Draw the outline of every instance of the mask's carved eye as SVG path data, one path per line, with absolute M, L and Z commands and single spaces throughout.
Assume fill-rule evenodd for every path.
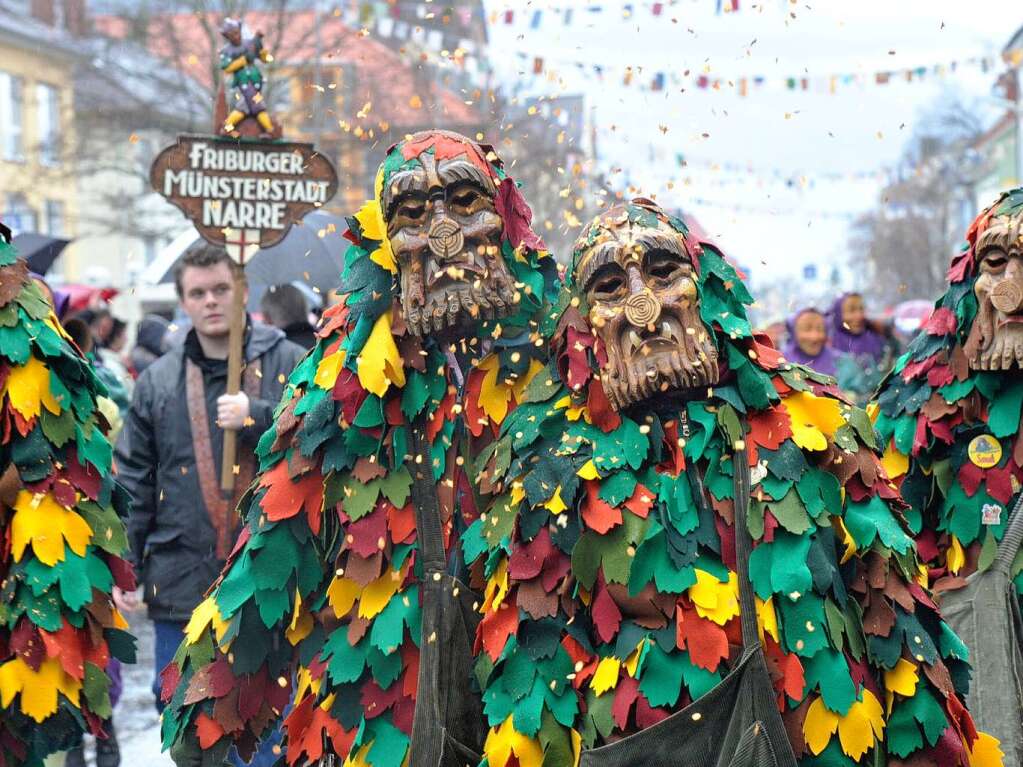
M 661 285 L 666 285 L 689 273 L 689 265 L 676 254 L 665 250 L 654 250 L 647 253 L 645 260 L 645 271 L 648 277 Z
M 610 264 L 601 268 L 591 281 L 589 291 L 592 299 L 599 300 L 611 300 L 617 298 L 626 291 L 627 284 L 625 272 L 617 264 Z
M 1008 255 L 1002 250 L 997 248 L 993 248 L 986 251 L 982 257 L 980 265 L 983 272 L 997 274 L 1003 272 L 1008 262 Z

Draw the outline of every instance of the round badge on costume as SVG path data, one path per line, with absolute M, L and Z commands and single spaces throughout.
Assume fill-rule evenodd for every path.
M 984 469 L 992 468 L 998 464 L 1002 456 L 1002 448 L 998 441 L 990 435 L 980 435 L 970 442 L 968 448 L 968 456 L 972 463 L 978 467 Z

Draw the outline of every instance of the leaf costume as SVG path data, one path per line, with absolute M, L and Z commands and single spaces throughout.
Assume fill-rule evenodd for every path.
M 748 524 L 756 545 L 749 563 L 764 648 L 793 752 L 801 765 L 911 764 L 916 765 L 998 764 L 991 739 L 979 738 L 960 698 L 969 678 L 965 649 L 941 619 L 924 587 L 897 493 L 881 469 L 870 421 L 838 396 L 832 380 L 783 361 L 780 354 L 752 331 L 744 309 L 752 300 L 736 271 L 713 246 L 692 240 L 684 224 L 641 199 L 596 219 L 579 240 L 552 344 L 554 359 L 527 389 L 525 399 L 507 419 L 493 448 L 496 500 L 463 536 L 474 574 L 484 585 L 477 668 L 490 730 L 483 764 L 494 767 L 576 764 L 584 752 L 645 730 L 704 695 L 727 673 L 741 639 L 733 541 L 733 448 L 745 444 L 754 483 Z M 665 247 L 678 249 L 697 286 L 686 306 L 698 305 L 701 328 L 691 328 L 690 336 L 710 335 L 720 369 L 717 384 L 673 397 L 674 387 L 618 382 L 615 397 L 642 394 L 631 408 L 611 408 L 605 386 L 617 363 L 604 342 L 580 275 L 582 258 L 633 259 L 666 285 L 678 263 L 663 266 Z M 600 278 L 597 290 L 631 296 L 624 311 L 651 306 L 635 323 L 682 343 L 664 316 L 668 307 L 638 297 L 651 290 Z M 611 230 L 633 232 L 620 248 L 603 238 Z M 686 368 L 675 358 L 675 368 L 659 367 L 670 378 Z M 650 349 L 649 340 L 636 334 L 632 346 Z
M 129 499 L 112 478 L 112 448 L 105 435 L 108 425 L 96 402 L 107 391 L 61 326 L 41 286 L 30 277 L 27 265 L 4 238 L 0 237 L 0 521 L 3 526 L 0 597 L 0 766 L 39 765 L 48 754 L 74 746 L 84 731 L 103 736 L 102 721 L 111 715 L 109 665 L 112 658 L 134 663 L 135 648 L 127 624 L 111 602 L 112 588 L 135 589 L 134 573 L 123 557 L 127 546 L 123 521 Z
M 967 348 L 980 308 L 975 287 L 980 274 L 977 241 L 998 217 L 1018 217 L 1023 211 L 1023 189 L 1005 193 L 972 223 L 960 253 L 951 261 L 948 290 L 936 301 L 933 313 L 879 389 L 876 404 L 875 424 L 883 443 L 885 467 L 910 507 L 906 515 L 936 592 L 958 588 L 967 576 L 990 565 L 1005 530 L 1008 509 L 1014 504 L 1023 480 L 1023 439 L 1020 428 L 1023 399 L 1023 377 L 1018 370 L 981 370 L 971 363 Z M 1018 556 L 1011 571 L 1023 599 L 1023 556 Z
M 345 255 L 343 303 L 326 314 L 317 345 L 294 371 L 272 426 L 259 442 L 260 473 L 240 505 L 246 524 L 222 575 L 192 616 L 185 641 L 164 673 L 163 739 L 178 761 L 216 761 L 233 741 L 245 757 L 293 698 L 293 707 L 284 724 L 286 762 L 306 765 L 333 753 L 352 766 L 399 767 L 408 761 L 419 697 L 436 704 L 434 682 L 421 689 L 424 644 L 441 645 L 443 672 L 456 677 L 448 700 L 437 703 L 451 736 L 477 753 L 482 739 L 479 694 L 470 683 L 475 598 L 464 581 L 460 535 L 478 516 L 485 483 L 468 473 L 478 449 L 493 440 L 548 354 L 538 329 L 557 287 L 557 268 L 529 227 L 530 212 L 492 149 L 440 130 L 411 136 L 389 150 L 377 176 L 375 195 L 349 222 L 352 244 Z M 448 285 L 452 296 L 480 297 L 470 332 L 448 343 L 439 332 L 458 311 L 424 312 L 438 296 L 416 294 L 414 333 L 406 320 L 408 299 L 398 288 L 407 255 L 419 274 L 453 258 L 498 258 L 514 279 L 515 292 L 508 303 L 473 285 L 437 274 L 433 285 Z M 460 184 L 472 182 L 493 190 L 498 225 L 486 254 L 457 251 L 450 244 L 475 237 L 472 221 L 460 230 L 451 211 L 472 196 Z M 442 221 L 446 238 L 429 237 L 436 260 L 417 261 L 398 232 L 389 199 L 399 186 L 418 195 L 405 205 L 424 220 L 411 229 L 426 231 Z M 425 543 L 417 515 L 423 511 L 413 500 L 417 486 L 426 486 L 440 508 L 432 542 Z M 424 604 L 447 598 L 442 628 L 424 630 Z M 419 194 L 417 184 L 448 172 L 456 189 Z M 468 201 L 474 221 L 492 215 L 489 198 Z M 440 562 L 426 562 L 430 544 L 443 549 Z

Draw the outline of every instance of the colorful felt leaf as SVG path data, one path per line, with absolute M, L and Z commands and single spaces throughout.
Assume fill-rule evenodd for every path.
M 35 495 L 23 489 L 18 495 L 14 506 L 15 512 L 11 524 L 11 536 L 12 555 L 15 562 L 21 561 L 26 548 L 30 543 L 34 555 L 44 564 L 52 566 L 65 559 L 65 544 L 77 555 L 84 556 L 93 531 L 80 515 L 58 503 L 51 493 Z

